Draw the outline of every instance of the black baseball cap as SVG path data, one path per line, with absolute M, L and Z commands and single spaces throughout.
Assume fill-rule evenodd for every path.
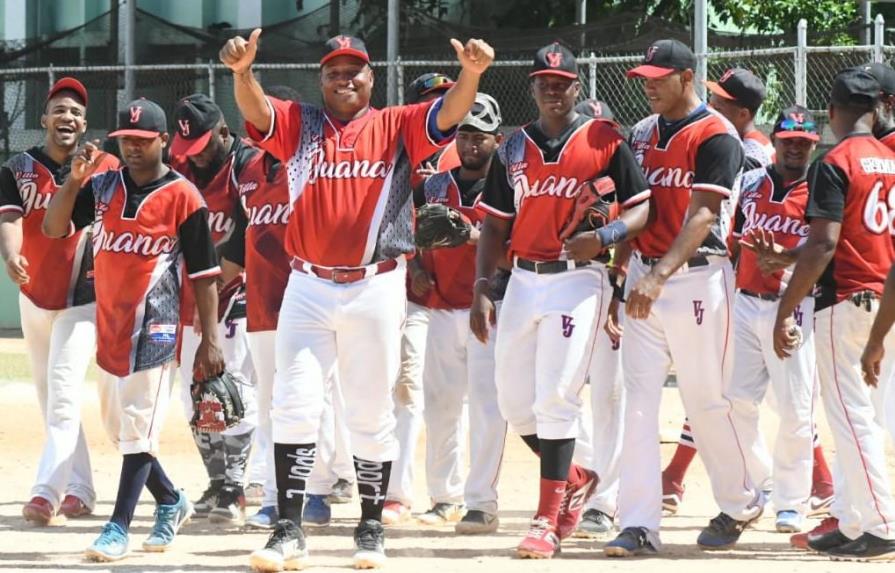
M 86 107 L 88 102 L 87 91 L 84 85 L 78 80 L 72 77 L 63 77 L 55 82 L 48 91 L 47 96 L 45 101 L 47 102 L 60 92 L 65 91 L 70 91 L 75 93 L 80 99 L 82 104 Z
M 542 75 L 556 75 L 572 79 L 578 79 L 578 66 L 574 55 L 570 49 L 558 42 L 554 42 L 538 50 L 534 58 L 533 71 L 528 75 L 531 77 Z
M 456 83 L 449 77 L 443 74 L 434 72 L 430 72 L 421 75 L 411 82 L 408 91 L 406 99 L 408 103 L 416 103 L 425 95 L 435 92 L 442 92 L 446 91 Z
M 124 110 L 119 111 L 118 126 L 116 130 L 108 134 L 109 137 L 115 137 L 128 136 L 152 139 L 167 131 L 167 122 L 165 112 L 159 105 L 152 101 L 144 98 L 140 98 L 129 103 Z
M 726 71 L 717 82 L 705 81 L 706 87 L 713 93 L 723 98 L 733 101 L 741 106 L 754 111 L 760 107 L 766 95 L 766 89 L 762 81 L 750 71 L 742 68 L 733 68 Z
M 368 53 L 365 44 L 361 39 L 354 36 L 340 35 L 329 39 L 325 44 L 325 52 L 320 61 L 321 66 L 330 60 L 338 56 L 345 55 L 352 56 L 361 60 L 365 63 L 369 63 L 370 61 Z
M 858 66 L 840 71 L 834 79 L 830 96 L 831 103 L 835 105 L 852 105 L 865 106 L 869 109 L 873 107 L 879 99 L 882 89 L 880 83 L 872 74 Z
M 871 75 L 877 80 L 881 87 L 881 91 L 886 95 L 895 95 L 895 69 L 888 65 L 883 63 L 870 63 L 860 67 Z
M 802 138 L 814 141 L 819 141 L 820 137 L 817 130 L 817 124 L 814 115 L 805 107 L 798 105 L 793 105 L 782 110 L 776 120 L 772 132 L 775 138 L 779 139 L 798 138 Z
M 599 120 L 609 121 L 615 123 L 615 118 L 613 113 L 607 103 L 597 99 L 588 99 L 578 103 L 575 107 L 575 111 L 580 114 Z
M 673 39 L 665 39 L 654 42 L 647 50 L 641 65 L 629 70 L 626 74 L 628 78 L 640 77 L 647 78 L 661 78 L 674 72 L 688 69 L 696 70 L 696 57 L 690 48 L 680 41 Z
M 190 156 L 195 155 L 203 151 L 210 140 L 213 129 L 223 116 L 221 109 L 207 94 L 196 93 L 180 100 L 177 104 L 174 111 L 175 133 L 170 149 L 170 154 L 178 156 Z

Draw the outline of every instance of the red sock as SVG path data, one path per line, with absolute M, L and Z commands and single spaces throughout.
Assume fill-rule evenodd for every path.
M 817 445 L 813 450 L 813 457 L 814 461 L 813 468 L 813 489 L 816 489 L 820 484 L 827 485 L 832 485 L 832 477 L 824 456 L 823 450 L 821 445 Z
M 587 471 L 582 467 L 574 463 L 571 463 L 569 471 L 567 481 L 571 485 L 576 486 L 586 481 L 589 476 Z
M 566 491 L 566 482 L 541 478 L 540 481 L 540 495 L 537 516 L 547 518 L 553 525 L 557 524 L 560 507 Z
M 682 484 L 686 473 L 697 452 L 695 448 L 678 443 L 677 447 L 670 462 L 663 472 L 663 477 L 677 484 Z

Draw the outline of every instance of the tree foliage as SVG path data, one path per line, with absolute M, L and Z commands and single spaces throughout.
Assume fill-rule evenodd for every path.
M 811 32 L 842 32 L 850 25 L 855 23 L 858 17 L 858 2 L 846 0 L 710 0 L 717 16 L 723 21 L 744 29 L 750 29 L 760 33 L 775 33 L 795 29 L 800 19 L 805 18 Z

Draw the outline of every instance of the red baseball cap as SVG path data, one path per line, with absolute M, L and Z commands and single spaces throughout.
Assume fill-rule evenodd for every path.
M 66 90 L 73 91 L 81 100 L 84 106 L 87 106 L 88 100 L 86 87 L 79 81 L 72 77 L 63 77 L 56 81 L 47 93 L 46 101 L 48 101 L 60 92 Z
M 336 57 L 343 55 L 351 56 L 359 59 L 366 63 L 370 62 L 369 56 L 364 43 L 361 39 L 353 36 L 341 35 L 329 39 L 325 45 L 325 53 L 320 62 L 321 67 L 327 62 Z

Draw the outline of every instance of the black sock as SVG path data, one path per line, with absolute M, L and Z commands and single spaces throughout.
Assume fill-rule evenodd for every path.
M 361 521 L 370 519 L 381 522 L 383 507 L 388 487 L 392 461 L 376 462 L 364 460 L 355 456 L 354 461 L 360 502 L 362 512 Z
M 279 518 L 293 521 L 296 525 L 301 525 L 301 521 L 307 481 L 313 469 L 317 446 L 313 443 L 305 444 L 286 444 L 274 443 L 274 456 Z
M 124 531 L 128 531 L 139 498 L 151 470 L 152 456 L 146 452 L 137 454 L 128 454 L 123 456 L 119 485 L 115 505 L 110 521 L 119 525 Z
M 177 503 L 179 499 L 179 494 L 174 486 L 167 476 L 157 458 L 153 457 L 152 459 L 150 472 L 146 480 L 146 486 L 158 504 L 163 505 L 172 505 Z
M 575 439 L 573 438 L 555 440 L 540 439 L 540 444 L 541 454 L 540 463 L 541 477 L 545 479 L 560 481 L 567 481 L 574 452 Z
M 540 440 L 536 434 L 532 434 L 530 435 L 524 435 L 520 436 L 525 443 L 536 455 L 540 455 L 541 449 Z

